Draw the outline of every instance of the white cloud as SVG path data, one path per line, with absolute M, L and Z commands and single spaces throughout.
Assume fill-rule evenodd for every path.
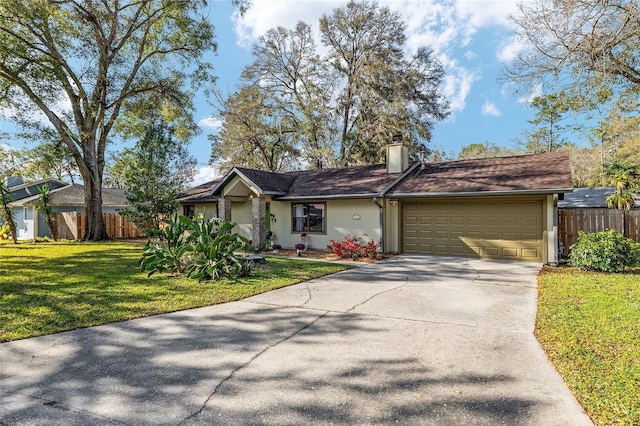
M 456 0 L 456 9 L 459 15 L 465 19 L 472 28 L 480 28 L 494 25 L 509 26 L 508 16 L 517 12 L 518 6 L 518 2 L 511 0 Z
M 502 115 L 501 111 L 498 109 L 494 102 L 488 100 L 487 99 L 482 107 L 482 115 L 488 115 L 497 117 Z
M 454 67 L 450 67 L 444 78 L 444 86 L 443 90 L 444 94 L 450 103 L 450 108 L 452 113 L 461 112 L 466 106 L 466 99 L 471 90 L 473 84 L 479 77 L 476 73 L 465 68 L 456 66 Z
M 498 48 L 496 52 L 496 57 L 503 63 L 509 63 L 513 61 L 519 53 L 525 49 L 526 47 L 525 43 L 514 36 L 500 42 Z
M 198 126 L 201 127 L 207 128 L 218 131 L 222 128 L 224 122 L 219 117 L 213 116 L 209 116 L 202 119 L 198 122 Z
M 206 165 L 198 168 L 195 176 L 192 182 L 192 186 L 197 186 L 212 180 L 219 176 L 215 167 L 210 165 Z
M 379 4 L 399 13 L 406 25 L 407 43 L 408 54 L 414 53 L 420 46 L 430 46 L 442 62 L 445 69 L 444 92 L 451 105 L 451 111 L 455 113 L 463 110 L 466 105 L 466 99 L 472 88 L 474 82 L 480 78 L 479 71 L 460 65 L 454 58 L 454 49 L 467 47 L 478 30 L 491 26 L 508 27 L 507 16 L 517 10 L 516 2 L 509 0 L 379 0 Z M 235 16 L 238 44 L 247 47 L 270 29 L 277 26 L 292 27 L 300 20 L 312 25 L 317 45 L 322 51 L 318 28 L 318 19 L 325 14 L 331 14 L 334 8 L 344 6 L 348 0 L 324 0 L 310 1 L 288 0 L 256 1 L 243 17 Z M 496 54 L 503 58 L 508 58 L 514 52 L 517 45 L 512 43 L 502 45 Z M 465 58 L 470 61 L 476 56 L 468 49 Z

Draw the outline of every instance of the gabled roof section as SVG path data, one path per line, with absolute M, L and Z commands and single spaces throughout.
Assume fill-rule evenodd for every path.
M 184 204 L 189 203 L 200 203 L 217 202 L 220 197 L 211 195 L 214 187 L 221 181 L 221 178 L 218 178 L 189 189 L 183 192 L 176 197 L 176 201 Z
M 38 194 L 39 189 L 44 186 L 48 186 L 52 191 L 59 188 L 66 186 L 70 184 L 54 179 L 47 179 L 29 182 L 25 182 L 22 178 L 12 178 L 11 182 L 8 186 L 9 191 L 14 201 L 25 199 Z
M 247 187 L 261 195 L 275 195 L 273 196 L 283 195 L 287 192 L 297 174 L 302 172 L 278 173 L 251 169 L 245 168 L 235 167 L 224 176 L 212 189 L 212 196 L 220 196 L 223 188 L 236 176 L 240 178 Z
M 297 172 L 295 179 L 286 194 L 277 198 L 282 199 L 340 198 L 367 197 L 375 197 L 403 173 L 387 173 L 386 164 L 365 166 L 355 166 L 340 168 L 324 169 L 301 172 Z
M 424 168 L 418 166 L 403 179 L 386 191 L 384 195 L 389 197 L 448 195 L 480 195 L 484 193 L 497 193 L 501 194 L 518 193 L 535 193 L 539 194 L 571 192 L 573 188 L 568 153 L 559 151 L 552 153 L 483 159 L 455 161 L 426 164 Z
M 73 184 L 51 191 L 52 206 L 84 206 L 84 186 Z M 102 188 L 102 205 L 110 207 L 126 207 L 128 203 L 125 190 L 112 188 Z M 35 205 L 40 195 L 37 195 L 21 201 L 21 205 Z
M 236 168 L 240 175 L 244 177 L 256 186 L 261 189 L 263 194 L 269 194 L 278 195 L 286 193 L 288 191 L 296 177 L 303 172 L 299 172 L 279 173 L 241 168 Z
M 18 186 L 24 184 L 24 180 L 22 177 L 16 176 L 9 176 L 6 180 L 7 186 L 10 190 L 13 187 Z

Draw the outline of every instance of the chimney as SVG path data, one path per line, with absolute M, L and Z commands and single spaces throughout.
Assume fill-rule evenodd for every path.
M 409 157 L 408 148 L 402 144 L 402 135 L 395 135 L 392 139 L 393 143 L 386 146 L 387 169 L 387 173 L 403 173 L 409 166 Z

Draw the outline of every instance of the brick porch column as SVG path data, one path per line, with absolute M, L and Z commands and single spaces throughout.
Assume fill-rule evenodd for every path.
M 252 239 L 254 247 L 258 247 L 260 248 L 265 247 L 266 243 L 265 217 L 266 213 L 266 200 L 262 197 L 254 197 L 252 200 Z

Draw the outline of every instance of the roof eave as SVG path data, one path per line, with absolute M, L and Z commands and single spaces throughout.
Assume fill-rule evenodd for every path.
M 362 199 L 379 197 L 379 193 L 364 193 L 362 194 L 341 194 L 323 195 L 297 196 L 285 196 L 276 198 L 277 201 L 292 201 L 315 200 L 338 199 Z
M 485 191 L 453 192 L 426 192 L 404 193 L 399 193 L 385 194 L 385 198 L 426 198 L 433 197 L 454 196 L 465 197 L 491 195 L 547 195 L 572 192 L 574 188 L 550 188 L 548 189 L 511 190 Z

